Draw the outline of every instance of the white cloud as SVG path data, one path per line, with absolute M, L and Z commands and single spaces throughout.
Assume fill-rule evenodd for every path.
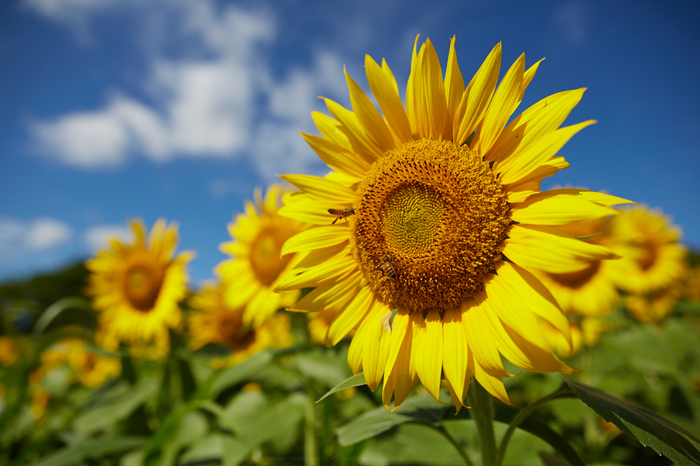
M 63 245 L 70 241 L 73 236 L 73 231 L 69 225 L 61 221 L 48 217 L 41 217 L 27 221 L 9 217 L 0 217 L 0 256 L 5 261 L 13 261 L 21 258 L 24 254 L 47 251 Z
M 104 225 L 96 225 L 88 228 L 83 234 L 83 238 L 85 243 L 92 253 L 93 252 L 106 246 L 110 238 L 116 238 L 125 241 L 130 239 L 132 235 L 126 226 L 115 224 L 106 224 Z
M 568 3 L 563 5 L 555 11 L 552 19 L 555 26 L 560 30 L 567 42 L 576 45 L 582 44 L 586 37 L 587 27 L 587 12 L 583 5 L 578 3 Z
M 176 157 L 235 157 L 248 153 L 263 177 L 270 178 L 272 172 L 287 172 L 278 163 L 288 166 L 306 166 L 314 156 L 298 134 L 298 130 L 312 131 L 310 111 L 322 107 L 316 96 L 323 94 L 331 97 L 347 95 L 341 59 L 328 50 L 317 50 L 309 67 L 294 67 L 281 77 L 274 77 L 270 69 L 270 56 L 264 48 L 276 38 L 275 18 L 266 11 L 250 12 L 230 6 L 218 9 L 213 1 L 183 2 L 163 2 L 153 0 L 149 3 L 168 8 L 179 16 L 179 26 L 167 31 L 172 40 L 184 40 L 201 45 L 204 49 L 179 59 L 154 55 L 144 86 L 154 97 L 147 103 L 123 93 L 113 93 L 102 108 L 67 113 L 50 120 L 34 122 L 29 128 L 41 152 L 66 164 L 85 169 L 101 169 L 118 167 L 128 161 L 130 155 L 142 155 L 158 161 L 166 161 Z M 97 1 L 94 5 L 86 0 L 51 0 L 78 8 L 86 15 L 114 5 L 107 0 Z M 30 0 L 36 11 L 58 21 L 62 20 L 46 5 L 55 4 L 48 0 Z M 142 8 L 146 14 L 158 14 L 136 3 L 129 3 L 133 9 Z

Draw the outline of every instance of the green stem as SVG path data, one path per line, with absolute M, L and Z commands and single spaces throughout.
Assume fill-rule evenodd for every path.
M 493 408 L 491 395 L 473 378 L 467 397 L 468 401 L 471 407 L 471 415 L 476 424 L 480 447 L 483 466 L 495 466 L 496 456 L 497 451 L 493 426 Z
M 535 401 L 518 412 L 509 425 L 507 430 L 504 434 L 499 446 L 495 466 L 502 466 L 505 456 L 505 452 L 509 442 L 516 428 L 538 407 L 552 400 L 560 398 L 571 394 L 571 390 L 563 384 L 558 390 L 540 399 Z
M 442 423 L 437 429 L 441 432 L 446 439 L 453 445 L 460 455 L 464 459 L 466 466 L 474 466 L 473 462 L 471 461 L 466 452 L 458 441 L 449 433 Z
M 305 466 L 318 466 L 318 450 L 316 438 L 315 421 L 315 413 L 316 407 L 314 401 L 315 400 L 313 389 L 310 388 L 307 382 L 307 401 L 305 413 L 304 444 L 304 448 Z

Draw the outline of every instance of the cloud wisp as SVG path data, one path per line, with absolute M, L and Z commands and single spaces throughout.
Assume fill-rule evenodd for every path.
M 153 57 L 145 76 L 145 87 L 154 95 L 151 102 L 136 98 L 123 91 L 112 92 L 105 105 L 97 108 L 73 110 L 51 119 L 35 121 L 30 125 L 30 133 L 40 152 L 65 164 L 83 169 L 108 169 L 123 166 L 133 156 L 144 156 L 160 163 L 178 157 L 209 157 L 230 158 L 249 156 L 263 179 L 270 179 L 277 173 L 308 168 L 317 161 L 298 134 L 299 129 L 309 130 L 311 111 L 318 108 L 317 94 L 324 91 L 332 96 L 346 94 L 340 58 L 329 50 L 318 50 L 310 67 L 295 67 L 279 78 L 271 72 L 269 49 L 277 38 L 276 19 L 269 10 L 246 11 L 233 6 L 218 8 L 212 0 L 197 2 L 163 3 L 176 11 L 179 24 L 170 31 L 171 39 L 196 44 L 202 47 L 195 53 L 174 59 L 161 54 Z M 29 4 L 45 5 L 34 10 L 54 21 L 65 22 L 53 3 L 68 2 L 78 10 L 77 0 L 32 0 Z M 158 14 L 133 2 L 129 8 L 144 8 L 145 14 Z M 85 6 L 83 12 L 87 17 L 99 9 Z M 102 1 L 101 8 L 113 7 L 113 3 Z
M 49 217 L 41 217 L 31 220 L 25 220 L 9 217 L 0 217 L 0 261 L 7 263 L 21 260 L 27 254 L 39 253 L 55 249 L 68 243 L 73 237 L 73 230 L 69 225 L 62 221 Z

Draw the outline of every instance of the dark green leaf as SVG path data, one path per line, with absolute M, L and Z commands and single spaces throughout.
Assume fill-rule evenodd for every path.
M 577 396 L 593 410 L 607 421 L 615 424 L 618 428 L 636 438 L 642 445 L 652 447 L 656 452 L 665 456 L 679 464 L 700 464 L 700 440 L 692 434 L 679 426 L 653 412 L 598 389 L 584 385 L 569 379 L 564 379 Z
M 339 384 L 329 391 L 322 397 L 315 402 L 317 403 L 321 401 L 331 395 L 337 392 L 344 390 L 348 388 L 359 386 L 366 385 L 366 383 L 363 372 L 360 373 L 349 378 Z
M 431 395 L 427 394 L 408 398 L 400 407 L 400 412 L 389 412 L 383 406 L 367 412 L 345 425 L 337 429 L 338 439 L 341 446 L 351 445 L 375 436 L 396 426 L 410 422 L 415 422 L 431 424 L 442 421 L 449 408 L 438 405 Z
M 97 400 L 95 404 L 76 419 L 73 425 L 76 432 L 80 435 L 88 435 L 98 430 L 106 429 L 128 416 L 139 406 L 156 393 L 158 387 L 154 380 L 142 379 L 138 385 L 130 387 L 123 383 L 116 386 L 101 399 Z
M 127 436 L 102 439 L 100 438 L 85 440 L 60 450 L 47 456 L 35 464 L 35 466 L 73 466 L 80 463 L 89 458 L 100 458 L 107 455 L 116 454 L 144 446 L 147 439 L 143 437 Z
M 214 399 L 219 393 L 225 389 L 252 377 L 264 367 L 272 361 L 274 354 L 271 350 L 266 350 L 252 356 L 241 363 L 232 367 L 225 369 L 217 375 L 211 386 L 211 395 Z

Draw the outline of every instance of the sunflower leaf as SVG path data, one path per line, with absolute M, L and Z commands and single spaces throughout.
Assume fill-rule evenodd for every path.
M 350 377 L 333 388 L 329 391 L 322 397 L 315 402 L 318 403 L 329 396 L 335 393 L 352 387 L 361 386 L 366 384 L 363 372 L 361 372 L 356 375 Z
M 607 421 L 613 423 L 620 429 L 638 440 L 642 445 L 651 447 L 658 453 L 665 456 L 678 464 L 700 464 L 700 440 L 692 434 L 681 427 L 651 411 L 598 389 L 584 385 L 569 379 L 564 379 L 577 397 Z
M 120 437 L 87 439 L 57 451 L 45 457 L 35 464 L 38 466 L 68 466 L 78 464 L 82 464 L 87 458 L 96 459 L 108 455 L 112 455 L 142 447 L 147 441 L 147 437 L 133 436 L 122 436 Z

